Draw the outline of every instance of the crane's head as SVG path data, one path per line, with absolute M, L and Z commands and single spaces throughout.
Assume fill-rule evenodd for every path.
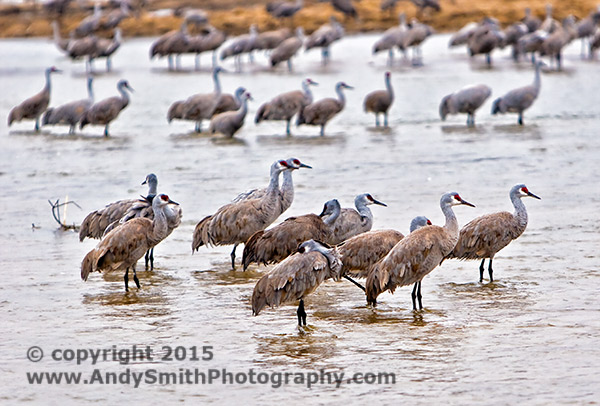
M 157 177 L 155 174 L 151 173 L 147 175 L 145 179 L 141 184 L 143 185 L 147 184 L 152 185 L 157 185 L 158 183 Z
M 47 68 L 47 72 L 50 73 L 62 73 L 62 70 L 59 69 L 54 66 L 50 66 L 52 67 Z
M 431 221 L 426 217 L 424 216 L 417 216 L 411 221 L 410 228 L 410 232 L 412 232 L 420 228 L 428 225 L 432 225 Z
M 309 78 L 306 78 L 304 81 L 305 84 L 308 85 L 312 85 L 317 86 L 318 84 L 318 83 Z
M 299 159 L 295 158 L 290 158 L 286 161 L 291 168 L 292 169 L 307 168 L 312 169 L 312 167 L 301 162 Z
M 180 204 L 176 202 L 171 200 L 168 195 L 164 194 L 160 194 L 159 196 L 158 194 L 158 199 L 155 198 L 153 201 L 153 204 L 158 204 L 159 207 L 163 207 L 167 205 L 168 204 L 173 204 L 178 205 Z
M 344 82 L 338 82 L 336 86 L 338 88 L 343 89 L 341 88 L 348 89 L 354 89 L 354 87 L 349 85 Z
M 525 197 L 532 197 L 540 200 L 542 199 L 538 196 L 530 192 L 526 186 L 527 185 L 521 184 L 519 184 L 514 186 L 511 190 L 510 195 L 516 194 L 516 196 L 520 198 Z
M 461 198 L 459 194 L 456 192 L 448 192 L 441 197 L 440 204 L 442 207 L 447 206 L 466 205 L 471 207 L 475 207 L 476 206 L 468 202 Z
M 384 203 L 379 201 L 373 198 L 371 194 L 367 193 L 363 193 L 365 194 L 358 195 L 355 199 L 355 204 L 358 205 L 361 203 L 367 205 L 375 204 L 387 207 L 388 206 Z

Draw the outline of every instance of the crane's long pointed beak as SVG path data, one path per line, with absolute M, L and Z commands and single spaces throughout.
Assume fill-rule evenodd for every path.
M 147 184 L 147 180 L 145 180 L 140 184 L 143 185 Z
M 534 198 L 541 200 L 542 199 L 538 196 L 530 192 L 527 192 L 527 195 Z
M 373 203 L 379 205 L 386 207 L 387 207 L 387 204 L 384 203 L 376 200 L 374 199 L 373 198 Z
M 178 205 L 180 204 L 176 202 L 170 199 L 169 198 L 168 203 Z
M 460 199 L 461 203 L 462 204 L 472 207 L 476 207 L 475 205 L 464 200 L 465 199 Z
M 307 168 L 312 169 L 312 167 L 303 163 L 302 162 L 299 166 L 299 168 Z

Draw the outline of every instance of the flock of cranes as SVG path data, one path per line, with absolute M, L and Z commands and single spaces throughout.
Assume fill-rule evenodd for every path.
M 371 231 L 374 217 L 369 205 L 387 206 L 368 193 L 357 195 L 354 208 L 342 208 L 337 199 L 327 200 L 320 215 L 310 214 L 289 218 L 275 226 L 268 228 L 292 205 L 294 197 L 293 171 L 312 167 L 295 158 L 274 161 L 270 168 L 270 178 L 267 187 L 244 192 L 197 223 L 192 236 L 192 253 L 203 247 L 234 245 L 230 256 L 232 270 L 236 268 L 236 247 L 244 243 L 242 262 L 244 271 L 254 262 L 259 266 L 276 265 L 257 281 L 252 297 L 252 311 L 257 316 L 264 307 L 299 301 L 297 313 L 299 325 L 307 325 L 304 299 L 326 280 L 346 278 L 365 292 L 367 303 L 375 306 L 379 295 L 386 291 L 394 292 L 397 287 L 414 285 L 411 296 L 414 310 L 422 310 L 421 281 L 446 259 L 455 258 L 466 260 L 481 259 L 479 281 L 483 281 L 485 259 L 489 259 L 489 281 L 493 281 L 492 262 L 496 254 L 525 231 L 528 221 L 527 211 L 521 199 L 525 197 L 540 199 L 523 184 L 512 186 L 509 195 L 515 212 L 497 212 L 474 218 L 460 230 L 453 206 L 464 205 L 474 207 L 456 192 L 445 193 L 440 200 L 440 207 L 446 219 L 444 226 L 432 225 L 426 216 L 414 217 L 408 235 L 389 229 Z M 129 290 L 129 270 L 133 271 L 133 278 L 137 287 L 141 286 L 136 273 L 136 262 L 146 255 L 146 268 L 153 268 L 153 249 L 181 224 L 182 209 L 165 194 L 157 194 L 158 178 L 150 173 L 142 184 L 149 184 L 148 195 L 139 199 L 119 200 L 89 214 L 82 224 L 79 236 L 81 241 L 87 237 L 102 239 L 84 258 L 81 267 L 81 279 L 87 280 L 91 272 L 124 271 L 125 291 Z M 366 279 L 365 287 L 352 278 Z

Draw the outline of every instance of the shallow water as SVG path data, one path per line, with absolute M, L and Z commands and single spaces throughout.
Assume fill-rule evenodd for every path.
M 135 91 L 130 105 L 111 126 L 112 137 L 105 139 L 99 126 L 68 137 L 66 127 L 47 128 L 34 135 L 30 121 L 7 128 L 5 118 L 13 105 L 42 88 L 42 69 L 53 63 L 66 71 L 53 78 L 52 106 L 85 96 L 84 67 L 60 57 L 52 44 L 44 40 L 0 40 L 2 54 L 0 116 L 0 177 L 2 181 L 1 262 L 5 278 L 0 288 L 3 337 L 1 345 L 3 381 L 0 404 L 114 404 L 125 396 L 136 404 L 196 400 L 206 403 L 301 401 L 309 396 L 320 403 L 376 399 L 386 404 L 407 400 L 418 405 L 443 400 L 449 404 L 484 403 L 516 404 L 594 403 L 598 395 L 600 312 L 597 296 L 600 274 L 597 262 L 600 152 L 598 63 L 579 60 L 579 43 L 572 44 L 566 53 L 565 71 L 543 73 L 541 94 L 519 128 L 514 115 L 490 116 L 491 101 L 514 87 L 532 82 L 533 70 L 529 63 L 513 64 L 507 50 L 494 55 L 494 68 L 488 69 L 480 59 L 469 60 L 463 50 L 446 50 L 447 36 L 436 36 L 424 46 L 425 67 L 415 68 L 400 62 L 392 70 L 396 100 L 391 112 L 391 130 L 375 130 L 373 117 L 361 112 L 364 94 L 383 85 L 385 56 L 370 56 L 374 35 L 347 38 L 332 48 L 333 64 L 321 68 L 317 51 L 300 55 L 294 73 L 268 71 L 263 55 L 245 71 L 221 75 L 224 89 L 229 92 L 243 84 L 255 97 L 245 127 L 231 140 L 194 135 L 191 123 L 166 124 L 166 110 L 172 101 L 212 89 L 208 56 L 203 56 L 203 72 L 167 73 L 165 61 L 147 61 L 150 39 L 127 41 L 113 60 L 116 72 L 95 77 L 96 99 L 114 95 L 117 79 L 127 78 Z M 252 315 L 249 302 L 254 284 L 266 269 L 229 270 L 229 246 L 189 253 L 193 228 L 200 219 L 245 190 L 266 184 L 270 162 L 295 155 L 315 169 L 295 172 L 295 203 L 282 217 L 320 211 L 323 202 L 335 197 L 347 208 L 358 193 L 369 192 L 389 206 L 373 208 L 376 228 L 395 228 L 405 232 L 414 215 L 426 215 L 437 225 L 444 221 L 438 205 L 440 194 L 453 189 L 478 206 L 455 208 L 461 225 L 480 214 L 511 209 L 507 191 L 516 183 L 524 183 L 543 200 L 525 199 L 530 221 L 526 232 L 495 258 L 495 283 L 478 283 L 478 262 L 447 261 L 423 280 L 424 312 L 412 312 L 408 286 L 382 295 L 377 309 L 366 307 L 363 293 L 347 282 L 327 282 L 306 300 L 309 326 L 304 332 L 297 329 L 294 304 Z M 147 193 L 141 182 L 150 171 L 159 175 L 159 190 L 182 204 L 184 216 L 181 226 L 156 248 L 156 270 L 138 272 L 143 289 L 124 294 L 122 276 L 93 274 L 85 284 L 79 277 L 80 261 L 97 241 L 79 242 L 76 232 L 58 230 L 46 201 L 69 198 L 83 208 L 68 207 L 67 223 L 80 223 L 86 214 L 110 202 Z M 112 372 L 156 370 L 176 373 L 186 369 L 270 372 L 299 372 L 395 373 L 395 384 L 315 384 L 311 389 L 292 383 L 276 389 L 271 384 L 153 385 L 149 383 L 101 385 L 28 385 L 26 372 L 56 371 L 92 373 L 95 368 Z M 253 123 L 252 117 L 262 102 L 285 90 L 296 89 L 307 75 L 319 83 L 314 98 L 332 97 L 335 81 L 343 80 L 355 87 L 342 114 L 331 122 L 323 139 L 315 127 L 294 128 L 294 137 L 285 138 L 283 123 Z M 436 112 L 441 97 L 470 83 L 487 83 L 494 91 L 477 116 L 477 128 L 466 129 L 464 116 L 453 116 L 441 123 Z M 128 349 L 134 345 L 154 348 L 155 361 L 81 363 L 52 360 L 53 349 Z M 213 346 L 214 358 L 209 361 L 155 359 L 168 354 L 163 346 L 203 347 Z M 38 364 L 27 361 L 26 351 L 38 345 L 46 355 Z M 193 68 L 193 59 L 184 57 L 184 66 Z

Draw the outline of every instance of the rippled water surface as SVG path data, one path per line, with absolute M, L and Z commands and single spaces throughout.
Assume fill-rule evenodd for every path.
M 367 92 L 383 87 L 384 55 L 373 59 L 369 50 L 376 36 L 349 37 L 333 47 L 330 67 L 320 67 L 318 53 L 301 54 L 294 73 L 268 71 L 263 55 L 241 73 L 222 74 L 223 88 L 229 92 L 244 84 L 254 97 L 245 126 L 232 141 L 193 134 L 190 123 L 166 124 L 166 110 L 172 101 L 212 89 L 207 56 L 203 57 L 203 72 L 167 73 L 165 61 L 148 62 L 149 39 L 127 41 L 114 59 L 115 73 L 97 75 L 95 85 L 97 99 L 115 95 L 117 79 L 126 78 L 135 90 L 131 104 L 112 125 L 112 138 L 103 138 L 101 127 L 89 127 L 72 137 L 63 126 L 32 133 L 31 121 L 6 127 L 9 108 L 43 87 L 42 69 L 54 63 L 66 72 L 53 78 L 52 106 L 85 96 L 84 66 L 61 58 L 52 44 L 44 40 L 1 40 L 0 99 L 1 261 L 4 278 L 0 288 L 2 404 L 116 404 L 126 398 L 132 404 L 173 404 L 182 400 L 210 403 L 318 402 L 447 403 L 549 404 L 598 402 L 600 325 L 598 248 L 600 144 L 599 129 L 600 64 L 580 60 L 578 42 L 566 52 L 564 73 L 544 72 L 540 97 L 525 116 L 525 127 L 517 127 L 515 115 L 490 116 L 491 101 L 512 88 L 532 82 L 533 70 L 529 63 L 513 64 L 507 50 L 496 54 L 492 70 L 479 59 L 470 61 L 463 50 L 446 50 L 447 36 L 435 36 L 424 47 L 425 66 L 416 69 L 401 62 L 392 69 L 396 100 L 391 112 L 391 130 L 375 130 L 373 117 L 362 113 L 362 100 Z M 530 223 L 525 233 L 495 258 L 495 283 L 478 283 L 478 262 L 447 261 L 423 280 L 424 312 L 412 312 L 409 286 L 382 295 L 377 309 L 366 307 L 363 293 L 347 282 L 327 282 L 306 300 L 309 326 L 304 332 L 296 327 L 295 304 L 267 310 L 253 318 L 249 302 L 254 284 L 266 269 L 253 267 L 247 272 L 229 270 L 229 246 L 190 252 L 193 225 L 244 190 L 266 185 L 273 160 L 296 156 L 315 169 L 295 172 L 296 199 L 284 217 L 320 211 L 323 202 L 336 197 L 347 208 L 358 193 L 369 192 L 389 206 L 374 208 L 374 228 L 395 228 L 406 233 L 411 217 L 426 214 L 436 225 L 444 222 L 438 205 L 440 194 L 453 189 L 478 207 L 457 207 L 456 212 L 461 225 L 480 214 L 511 209 L 508 192 L 515 183 L 524 183 L 543 200 L 526 199 Z M 79 242 L 76 232 L 57 230 L 47 200 L 70 198 L 83 208 L 68 207 L 67 222 L 80 223 L 86 214 L 110 202 L 147 193 L 141 182 L 150 171 L 159 175 L 159 190 L 182 204 L 183 224 L 156 248 L 156 270 L 138 272 L 143 289 L 124 294 L 122 276 L 93 274 L 85 284 L 79 277 L 80 261 L 97 241 Z M 95 367 L 104 372 L 201 370 L 226 368 L 230 372 L 295 372 L 395 373 L 396 383 L 305 386 L 293 383 L 277 389 L 268 384 L 160 385 L 66 385 L 28 385 L 26 372 L 44 371 L 93 373 Z M 314 98 L 332 97 L 335 82 L 342 79 L 356 88 L 347 92 L 347 108 L 328 125 L 326 138 L 318 137 L 318 128 L 301 127 L 286 139 L 282 122 L 254 124 L 252 117 L 262 102 L 285 90 L 297 89 L 305 76 L 319 82 Z M 158 355 L 165 355 L 162 346 L 213 346 L 213 361 L 101 362 L 96 365 L 51 360 L 53 349 L 132 347 L 150 345 Z M 442 96 L 470 83 L 487 83 L 494 93 L 478 113 L 476 129 L 465 129 L 465 116 L 453 116 L 441 123 L 436 112 Z M 38 364 L 27 361 L 26 351 L 38 345 L 46 355 Z M 184 67 L 194 66 L 191 58 L 183 58 Z

